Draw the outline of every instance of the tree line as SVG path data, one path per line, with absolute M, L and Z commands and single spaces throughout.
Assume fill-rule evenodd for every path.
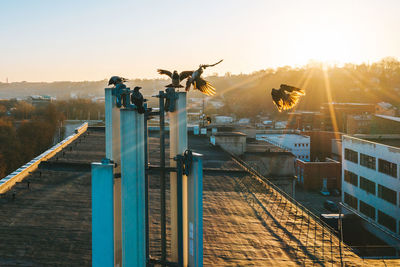
M 88 99 L 73 99 L 66 101 L 55 101 L 51 103 L 39 106 L 35 106 L 26 101 L 17 101 L 15 98 L 10 100 L 0 100 L 0 179 L 7 175 L 46 150 L 54 144 L 55 136 L 60 127 L 65 119 L 78 120 L 95 119 L 104 118 L 104 103 L 93 103 Z

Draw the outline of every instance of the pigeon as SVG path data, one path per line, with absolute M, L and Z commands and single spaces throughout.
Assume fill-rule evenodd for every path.
M 179 74 L 178 73 L 175 69 L 172 74 L 170 71 L 169 71 L 161 69 L 157 69 L 158 73 L 162 75 L 167 75 L 172 79 L 172 83 L 168 85 L 165 86 L 167 87 L 180 88 L 184 87 L 179 83 L 188 77 L 194 72 L 190 71 L 184 71 Z
M 108 85 L 113 85 L 122 84 L 124 82 L 128 81 L 128 79 L 122 77 L 116 76 L 112 76 L 109 81 Z
M 143 114 L 145 111 L 145 109 L 143 105 L 144 101 L 145 101 L 141 92 L 138 91 L 142 88 L 137 86 L 136 87 L 135 86 L 131 95 L 131 103 L 133 103 L 136 107 L 138 111 L 139 114 Z
M 205 68 L 214 66 L 222 62 L 224 60 L 220 60 L 220 61 L 214 64 L 208 65 L 200 65 L 198 69 L 196 71 L 192 71 L 192 72 L 188 78 L 186 84 L 186 91 L 190 91 L 190 86 L 193 85 L 193 88 L 198 90 L 202 92 L 204 94 L 210 96 L 212 96 L 216 94 L 215 88 L 207 81 L 202 78 L 201 75 L 202 73 Z
M 292 109 L 298 102 L 301 96 L 305 95 L 305 91 L 302 89 L 284 84 L 280 84 L 280 89 L 272 89 L 271 93 L 272 97 L 274 103 L 278 109 L 279 112 L 286 110 Z

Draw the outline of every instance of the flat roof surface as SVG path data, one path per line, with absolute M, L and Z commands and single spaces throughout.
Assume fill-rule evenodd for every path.
M 379 117 L 384 119 L 391 120 L 396 122 L 400 122 L 400 117 L 389 116 L 387 115 L 381 115 L 375 114 L 376 117 Z
M 268 191 L 263 183 L 241 169 L 227 154 L 217 147 L 209 147 L 207 137 L 189 136 L 189 147 L 195 151 L 204 155 L 203 203 L 204 207 L 204 266 L 211 266 L 336 266 L 340 264 L 339 247 L 338 239 L 307 214 L 298 210 L 293 204 L 284 201 L 272 191 Z M 89 135 L 84 135 L 50 160 L 48 164 L 30 175 L 26 181 L 30 181 L 30 188 L 24 181 L 0 199 L 0 266 L 91 266 L 91 184 L 90 169 L 85 168 L 93 161 L 100 161 L 104 156 L 104 132 L 89 130 Z M 150 248 L 151 256 L 156 258 L 160 256 L 160 202 L 159 175 L 156 170 L 149 173 L 150 185 Z M 400 264 L 400 260 L 363 260 L 343 245 L 342 258 L 345 266 L 381 266 L 393 264 Z M 151 132 L 149 149 L 150 163 L 158 166 L 158 154 L 159 150 L 157 134 Z M 169 190 L 167 190 L 167 209 L 169 209 Z M 167 236 L 169 232 L 169 221 L 167 217 Z M 169 237 L 167 243 L 169 254 L 170 248 Z
M 360 139 L 365 142 L 371 142 L 388 146 L 397 147 L 395 148 L 400 148 L 400 134 L 375 134 L 371 135 L 367 134 L 355 134 L 352 136 L 345 136 L 348 137 Z
M 256 137 L 257 139 L 262 140 L 272 141 L 278 143 L 282 143 L 286 142 L 290 143 L 301 142 L 305 142 L 310 141 L 310 137 L 297 134 L 257 134 Z

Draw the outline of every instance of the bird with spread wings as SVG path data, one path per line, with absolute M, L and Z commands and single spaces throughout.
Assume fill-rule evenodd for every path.
M 158 73 L 162 75 L 166 75 L 170 77 L 172 79 L 172 83 L 168 85 L 166 85 L 166 87 L 181 88 L 184 86 L 180 85 L 180 82 L 189 77 L 194 72 L 190 71 L 184 71 L 180 73 L 179 73 L 175 70 L 174 69 L 173 73 L 167 70 L 159 69 L 158 68 Z
M 192 71 L 192 73 L 188 78 L 186 84 L 186 91 L 189 91 L 192 84 L 194 89 L 196 89 L 209 96 L 212 96 L 216 94 L 215 88 L 207 81 L 202 78 L 201 75 L 206 68 L 208 67 L 212 67 L 222 62 L 224 60 L 220 60 L 220 61 L 214 64 L 204 65 L 200 65 L 198 69 L 196 71 Z
M 160 69 L 157 70 L 159 74 L 168 75 L 172 79 L 172 83 L 165 86 L 168 87 L 179 88 L 184 87 L 179 83 L 187 78 L 186 87 L 186 91 L 190 91 L 189 90 L 192 84 L 193 88 L 198 90 L 207 95 L 211 96 L 216 94 L 215 88 L 207 81 L 200 76 L 205 68 L 214 66 L 218 64 L 224 60 L 220 60 L 220 61 L 214 64 L 208 65 L 200 65 L 198 70 L 192 71 L 183 71 L 179 74 L 177 71 L 171 72 L 166 70 Z
M 302 89 L 288 85 L 284 84 L 280 84 L 280 89 L 272 89 L 271 93 L 272 99 L 274 103 L 278 109 L 279 112 L 291 109 L 299 102 L 300 96 L 301 96 L 305 95 L 305 91 Z

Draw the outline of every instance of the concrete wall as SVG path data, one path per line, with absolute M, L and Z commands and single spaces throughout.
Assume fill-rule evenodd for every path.
M 228 151 L 233 154 L 238 155 L 242 155 L 246 150 L 246 135 L 241 133 L 217 133 L 213 136 L 215 136 L 215 144 L 218 145 L 225 150 Z
M 288 152 L 248 152 L 241 156 L 242 159 L 262 175 L 269 179 L 273 183 L 290 195 L 294 197 L 294 159 L 295 159 L 294 155 Z
M 270 153 L 268 152 L 258 153 L 246 153 L 241 157 L 244 161 L 250 164 L 265 177 L 281 177 L 294 176 L 294 156 L 289 153 L 285 152 Z

